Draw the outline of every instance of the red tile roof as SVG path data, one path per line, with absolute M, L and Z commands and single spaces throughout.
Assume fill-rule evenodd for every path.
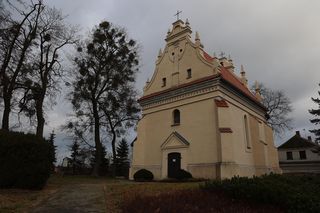
M 242 92 L 248 96 L 252 99 L 259 102 L 258 100 L 249 90 L 240 80 L 224 67 L 221 67 L 221 74 L 222 78 L 228 82 Z
M 207 61 L 212 62 L 214 58 L 215 57 L 212 57 L 207 53 L 204 51 L 203 52 L 204 57 Z

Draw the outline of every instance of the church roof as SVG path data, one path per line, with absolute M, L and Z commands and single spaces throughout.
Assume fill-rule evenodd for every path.
M 207 53 L 204 51 L 203 50 L 203 54 L 206 60 L 210 62 L 212 62 L 214 58 L 215 57 L 212 57 Z
M 221 74 L 222 78 L 228 82 L 233 86 L 235 87 L 251 99 L 259 103 L 261 103 L 258 100 L 249 90 L 239 79 L 224 67 L 222 65 L 221 70 Z
M 319 145 L 302 137 L 301 138 L 300 134 L 298 130 L 295 135 L 287 141 L 278 147 L 278 149 L 282 149 L 299 148 L 311 148 Z
M 139 99 L 139 101 L 145 100 L 158 95 L 162 94 L 181 88 L 185 87 L 212 79 L 217 78 L 220 76 L 223 80 L 229 84 L 245 96 L 252 100 L 253 101 L 258 105 L 265 109 L 265 107 L 261 103 L 250 91 L 237 77 L 224 67 L 222 65 L 221 68 L 220 74 L 216 74 L 198 79 L 195 80 L 187 83 L 182 84 L 178 86 L 174 87 L 161 91 L 157 92 L 144 96 Z M 208 54 L 204 52 L 204 56 L 205 56 L 207 60 L 212 60 L 215 58 L 213 58 Z

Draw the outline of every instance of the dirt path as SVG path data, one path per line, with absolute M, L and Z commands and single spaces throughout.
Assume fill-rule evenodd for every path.
M 72 184 L 70 185 L 66 185 L 60 188 L 58 191 L 32 210 L 31 209 L 31 213 L 83 213 L 87 212 L 94 213 L 105 213 L 106 211 L 105 198 L 105 194 L 103 184 Z

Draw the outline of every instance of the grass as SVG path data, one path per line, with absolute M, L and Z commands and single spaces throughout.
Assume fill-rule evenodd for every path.
M 242 178 L 224 182 L 212 181 L 200 184 L 196 182 L 135 182 L 122 179 L 114 179 L 102 177 L 98 178 L 87 176 L 59 176 L 55 175 L 50 178 L 46 187 L 40 191 L 21 190 L 13 189 L 0 190 L 0 212 L 25 212 L 47 199 L 61 187 L 80 184 L 90 185 L 95 183 L 95 187 L 103 188 L 107 212 L 128 212 L 132 213 L 139 212 L 199 212 L 199 210 L 209 212 L 283 212 L 284 207 L 273 201 L 284 200 L 288 200 L 297 203 L 302 203 L 295 201 L 303 200 L 304 203 L 314 201 L 314 207 L 318 207 L 319 203 L 320 180 L 319 176 L 313 177 L 300 177 L 272 176 L 262 180 Z M 293 194 L 298 186 L 298 192 L 297 197 Z M 255 199 L 259 199 L 267 202 L 260 202 Z M 300 193 L 299 191 L 303 189 L 307 191 Z M 255 185 L 257 181 L 261 184 Z M 316 212 L 320 208 L 316 208 Z
M 109 181 L 105 184 L 106 200 L 106 204 L 109 212 L 116 212 L 114 213 L 121 212 L 122 207 L 128 200 L 128 198 L 134 198 L 140 195 L 149 196 L 159 195 L 166 192 L 175 190 L 194 189 L 199 188 L 199 183 L 195 182 L 173 183 L 151 182 L 136 182 L 121 180 L 113 180 Z
M 29 209 L 30 209 L 49 196 L 57 190 L 56 188 L 51 186 L 48 186 L 44 189 L 40 191 L 36 190 L 30 190 L 8 189 L 0 189 L 0 212 L 2 213 L 21 212 L 25 212 Z
M 99 184 L 104 189 L 105 195 L 105 200 L 108 212 L 120 212 L 121 205 L 123 205 L 123 201 L 126 199 L 125 196 L 134 196 L 138 194 L 151 195 L 158 194 L 175 189 L 191 189 L 198 188 L 199 183 L 169 183 L 149 182 L 139 183 L 122 179 L 115 179 L 103 177 L 81 176 L 64 176 L 54 175 L 50 177 L 46 186 L 43 190 L 30 190 L 8 189 L 0 189 L 0 213 L 22 212 L 26 212 L 45 200 L 51 195 L 59 190 L 59 188 L 67 185 L 88 184 Z
M 184 190 L 169 191 L 159 194 L 151 195 L 139 194 L 135 196 L 127 196 L 122 206 L 122 213 L 134 213 L 165 212 L 175 213 L 186 212 L 191 213 L 206 212 L 211 213 L 209 212 L 222 213 L 226 212 L 249 213 L 258 212 L 265 213 L 272 212 L 274 213 L 283 212 L 280 208 L 269 205 L 264 205 L 252 203 L 242 200 L 236 200 L 230 199 L 226 196 L 220 193 L 210 193 L 210 192 L 198 189 L 182 189 Z

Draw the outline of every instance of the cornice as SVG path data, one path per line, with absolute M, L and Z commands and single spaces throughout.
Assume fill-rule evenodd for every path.
M 217 87 L 219 80 L 218 78 L 213 78 L 194 84 L 192 84 L 171 89 L 172 90 L 165 91 L 159 94 L 145 98 L 141 98 L 139 101 L 140 105 L 145 109 L 146 109 L 160 105 L 165 104 L 171 103 L 175 101 L 178 101 L 183 99 L 192 97 L 198 95 L 203 94 L 217 90 Z

